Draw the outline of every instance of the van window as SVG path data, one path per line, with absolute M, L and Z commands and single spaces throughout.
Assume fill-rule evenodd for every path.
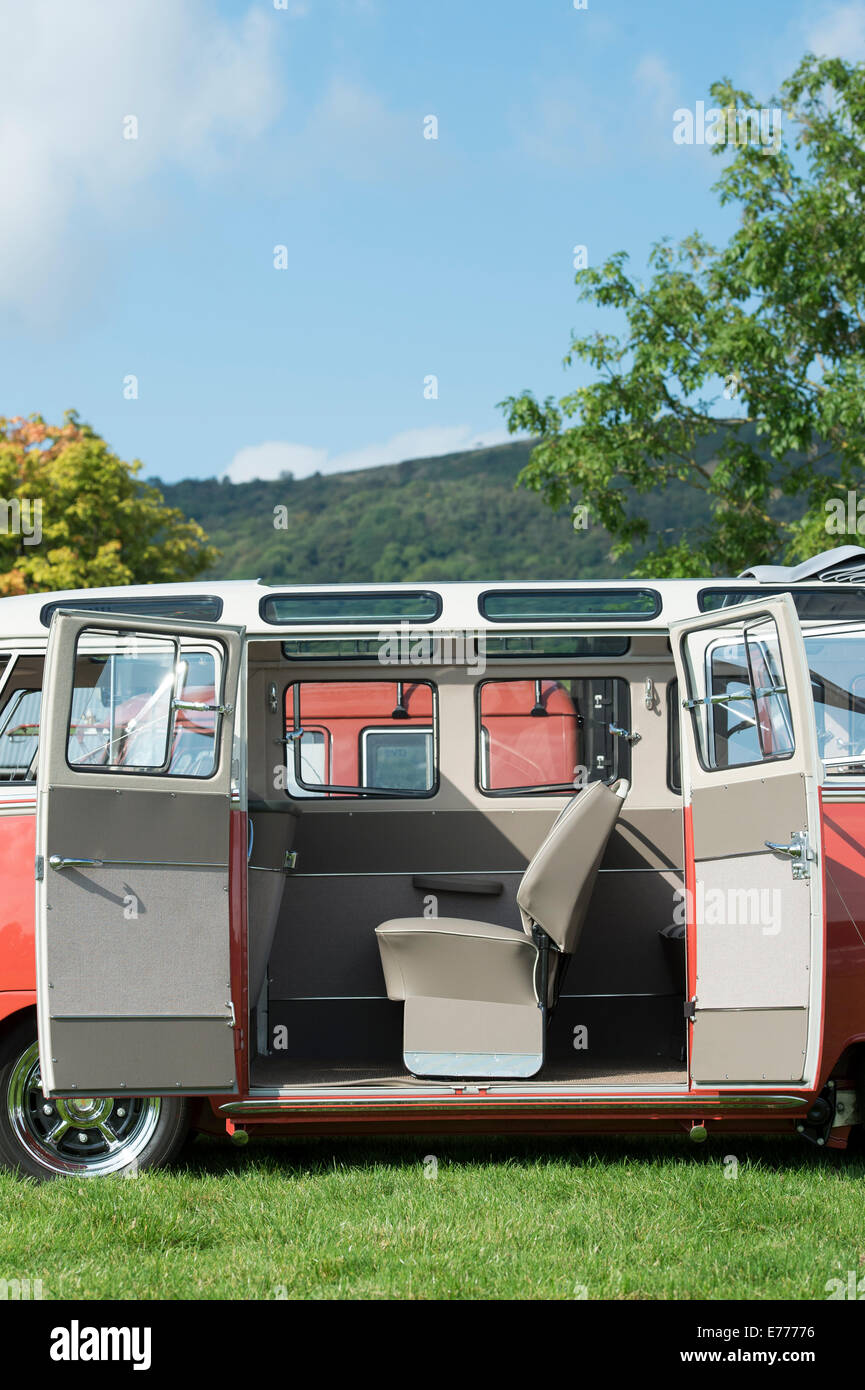
M 516 680 L 493 680 L 480 683 L 477 702 L 478 784 L 481 791 L 490 796 L 499 795 L 571 791 L 595 780 L 609 780 L 630 774 L 630 748 L 625 735 L 629 730 L 629 692 L 626 680 L 586 677 L 567 679 L 545 678 Z
M 75 684 L 67 734 L 67 762 L 77 771 L 159 773 L 176 776 L 209 777 L 215 772 L 218 717 L 211 708 L 221 684 L 221 660 L 216 650 L 181 650 L 174 638 L 140 634 L 116 640 L 85 630 L 79 636 L 76 658 Z
M 40 618 L 43 625 L 49 627 L 55 611 L 67 609 L 121 615 L 127 617 L 149 617 L 180 621 L 218 622 L 223 612 L 223 602 L 221 598 L 211 595 L 156 596 L 151 594 L 144 597 L 132 597 L 86 599 L 82 598 L 58 600 L 46 604 L 41 611 Z
M 384 625 L 402 622 L 434 622 L 443 610 L 440 594 L 426 590 L 393 592 L 345 593 L 324 592 L 271 594 L 261 599 L 259 609 L 262 620 L 275 625 L 333 623 L 348 623 Z
M 701 590 L 698 597 L 698 607 L 701 612 L 709 612 L 774 595 L 788 594 L 792 597 L 800 620 L 827 622 L 835 620 L 862 620 L 865 616 L 865 590 L 861 585 L 849 583 L 837 588 L 823 584 L 808 589 L 800 586 L 767 585 L 762 583 L 740 588 L 714 588 Z
M 827 635 L 805 636 L 805 646 L 809 664 L 816 719 L 819 751 L 827 766 L 827 773 L 832 776 L 853 775 L 861 776 L 865 765 L 865 641 L 862 634 L 840 632 Z
M 0 716 L 0 782 L 19 782 L 33 780 L 30 771 L 37 748 L 41 691 L 19 689 L 12 692 Z
M 437 787 L 437 704 L 435 687 L 428 682 L 408 681 L 296 681 L 286 689 L 286 790 L 291 797 L 431 796 Z
M 432 787 L 433 771 L 433 739 L 431 730 L 422 728 L 402 729 L 371 728 L 364 731 L 362 738 L 362 785 L 376 788 L 399 787 L 421 792 Z
M 695 720 L 701 757 L 705 766 L 714 769 L 722 769 L 789 757 L 794 749 L 792 725 L 776 625 L 772 619 L 761 619 L 746 630 L 743 638 L 715 644 L 708 651 L 710 706 L 700 702 L 692 712 Z
M 377 662 L 386 644 L 404 644 L 409 652 L 420 645 L 429 661 L 437 665 L 476 665 L 480 653 L 489 660 L 601 658 L 623 656 L 629 651 L 630 639 L 627 635 L 603 636 L 549 632 L 522 632 L 503 635 L 483 631 L 475 634 L 449 633 L 412 629 L 410 636 L 405 632 L 382 633 L 372 637 L 349 635 L 291 637 L 282 641 L 282 654 L 289 661 L 361 660 Z
M 506 623 L 533 621 L 550 622 L 610 619 L 618 621 L 648 621 L 661 613 L 662 605 L 659 591 L 646 588 L 620 588 L 610 589 L 592 588 L 588 589 L 548 590 L 529 589 L 488 591 L 478 596 L 479 611 L 488 621 Z
M 43 659 L 17 657 L 5 689 L 5 699 L 0 706 L 0 782 L 34 783 L 41 715 Z M 105 766 L 105 737 L 112 697 L 110 657 L 89 652 L 85 658 L 79 653 L 69 728 L 70 761 L 81 768 Z M 177 710 L 174 721 L 169 775 L 208 776 L 214 769 L 214 714 Z M 129 674 L 115 659 L 114 676 L 115 735 L 127 738 L 129 757 L 118 765 L 132 770 L 136 758 L 143 762 L 145 743 L 153 739 L 153 727 L 134 726 L 131 719 L 124 729 L 123 697 L 129 695 Z M 213 701 L 214 677 L 214 656 L 209 652 L 182 652 L 181 696 L 191 701 Z
M 330 747 L 331 741 L 329 732 L 324 729 L 313 729 L 307 726 L 299 739 L 287 741 L 286 783 L 289 794 L 294 797 L 303 797 L 321 794 L 320 789 L 329 782 Z M 300 762 L 300 771 L 296 772 L 296 761 Z M 297 758 L 295 754 L 295 743 L 297 748 Z

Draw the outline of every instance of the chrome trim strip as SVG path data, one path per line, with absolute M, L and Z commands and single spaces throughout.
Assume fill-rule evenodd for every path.
M 744 1014 L 752 1012 L 797 1012 L 808 1013 L 808 1004 L 800 1005 L 773 1005 L 749 1006 L 745 1007 L 734 1005 L 714 1007 L 710 1006 L 702 1007 L 697 1003 L 695 1010 L 696 1014 L 707 1013 L 727 1013 Z
M 646 1098 L 626 1094 L 611 1096 L 563 1094 L 514 1096 L 480 1088 L 478 1083 L 468 1083 L 466 1087 L 444 1097 L 440 1091 L 427 1091 L 357 1094 L 290 1095 L 228 1102 L 219 1107 L 220 1113 L 243 1116 L 272 1115 L 294 1111 L 305 1106 L 316 1110 L 324 1107 L 380 1110 L 397 1103 L 401 1109 L 409 1100 L 426 1108 L 443 1108 L 457 1104 L 505 1106 L 520 1110 L 552 1103 L 579 1110 L 599 1109 L 613 1112 L 620 1108 L 651 1112 L 660 1108 L 704 1115 L 720 1112 L 750 1110 L 783 1112 L 805 1108 L 810 1102 L 806 1098 L 781 1095 L 766 1095 L 722 1097 L 666 1094 Z
M 52 1021 L 93 1023 L 104 1021 L 122 1023 L 142 1021 L 167 1023 L 172 1022 L 211 1021 L 222 1023 L 230 1022 L 233 1015 L 233 1005 L 227 1004 L 230 1012 L 225 1014 L 190 1014 L 186 1015 L 168 1014 L 83 1014 L 51 1014 Z
M 218 870 L 228 872 L 229 864 L 222 862 L 214 862 L 210 863 L 185 861 L 141 861 L 105 859 L 98 861 L 62 861 L 65 865 L 70 866 L 76 864 L 98 867 L 131 867 L 184 868 Z

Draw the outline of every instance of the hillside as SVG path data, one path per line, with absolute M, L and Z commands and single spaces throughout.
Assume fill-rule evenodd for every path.
M 269 583 L 377 582 L 461 579 L 587 579 L 627 575 L 633 562 L 613 564 L 609 558 L 610 539 L 600 526 L 575 531 L 569 513 L 554 514 L 538 496 L 513 485 L 531 450 L 530 442 L 515 442 L 497 447 L 341 474 L 238 484 L 212 479 L 165 484 L 156 479 L 168 502 L 199 522 L 222 555 L 210 578 L 261 578 Z M 675 539 L 684 523 L 694 524 L 706 516 L 702 497 L 696 490 L 678 484 L 666 492 L 633 499 L 650 521 L 650 534 Z M 287 528 L 274 529 L 275 507 L 287 508 Z M 778 517 L 790 515 L 790 501 L 779 499 Z M 714 440 L 707 440 L 705 454 L 711 459 Z

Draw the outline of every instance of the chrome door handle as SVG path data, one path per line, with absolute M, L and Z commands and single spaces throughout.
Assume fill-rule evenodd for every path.
M 55 870 L 61 870 L 74 867 L 103 867 L 103 861 L 98 859 L 78 858 L 67 858 L 56 855 L 49 856 L 49 866 Z
M 766 847 L 775 852 L 782 853 L 794 858 L 802 858 L 803 846 L 801 842 L 794 841 L 789 844 L 783 844 L 766 840 L 764 843 Z
M 809 843 L 807 831 L 797 831 L 791 833 L 790 843 L 786 844 L 764 840 L 765 846 L 775 853 L 783 854 L 793 860 L 792 873 L 794 879 L 804 879 L 810 877 L 810 871 L 809 864 L 816 861 L 816 853 Z

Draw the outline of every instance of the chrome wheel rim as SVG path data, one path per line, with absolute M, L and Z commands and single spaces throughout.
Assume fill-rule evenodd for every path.
M 152 1138 L 160 1118 L 162 1103 L 159 1098 L 106 1098 L 84 1097 L 48 1099 L 43 1095 L 38 1045 L 34 1042 L 19 1058 L 10 1075 L 6 1098 L 7 1114 L 12 1131 L 25 1153 L 42 1167 L 61 1175 L 98 1176 L 120 1171 L 133 1166 Z

